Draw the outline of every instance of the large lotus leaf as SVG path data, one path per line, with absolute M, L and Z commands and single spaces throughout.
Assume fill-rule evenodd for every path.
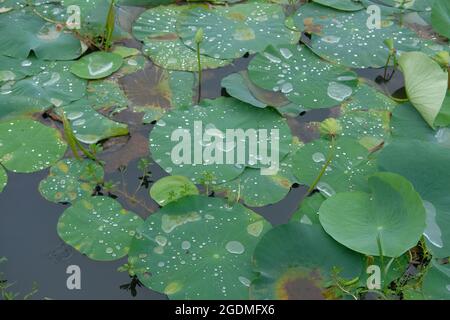
M 425 299 L 430 300 L 450 300 L 450 264 L 440 264 L 436 261 L 432 260 L 431 264 L 432 264 L 431 268 L 427 272 L 424 278 L 422 287 L 422 291 Z
M 352 96 L 346 101 L 342 105 L 342 109 L 346 111 L 367 110 L 381 110 L 392 111 L 398 104 L 393 100 L 386 95 L 369 85 L 364 83 L 365 82 L 360 82 L 357 88 Z
M 222 87 L 226 88 L 228 94 L 233 97 L 244 102 L 259 108 L 264 108 L 268 106 L 267 104 L 259 100 L 254 96 L 246 85 L 246 81 L 244 77 L 241 73 L 234 73 L 222 79 L 221 84 Z
M 136 236 L 133 241 L 129 255 L 129 262 L 137 270 L 141 270 L 138 276 L 142 283 L 153 290 L 167 294 L 172 299 L 247 299 L 249 294 L 249 286 L 254 274 L 251 269 L 251 262 L 253 251 L 260 238 L 270 227 L 269 223 L 252 211 L 239 204 L 229 207 L 223 199 L 200 196 L 188 196 L 171 203 L 164 207 L 158 212 L 150 216 L 142 227 L 138 229 Z
M 123 58 L 119 55 L 114 53 L 106 52 L 95 52 L 82 57 L 71 66 L 71 72 L 77 76 L 84 79 L 98 79 L 106 77 L 110 75 L 116 71 L 121 67 L 123 62 Z
M 450 126 L 450 89 L 447 93 L 442 106 L 439 113 L 436 118 L 435 121 L 434 125 L 438 127 L 445 127 Z
M 406 92 L 410 101 L 423 117 L 428 124 L 432 127 L 437 116 L 441 108 L 447 92 L 448 82 L 448 73 L 443 71 L 437 62 L 420 52 L 410 52 L 402 54 L 399 60 L 399 64 L 404 75 Z
M 372 193 L 365 193 L 360 191 L 339 193 L 328 199 L 321 206 L 319 212 L 319 219 L 326 232 L 339 242 L 351 249 L 367 255 L 380 256 L 380 248 L 384 257 L 398 257 L 417 244 L 425 228 L 425 210 L 420 197 L 410 182 L 398 174 L 385 172 L 380 172 L 374 174 L 367 179 Z
M 292 222 L 274 228 L 265 234 L 256 247 L 253 258 L 255 271 L 261 275 L 251 284 L 251 298 L 259 300 L 268 299 L 286 300 L 321 299 L 330 299 L 337 298 L 333 289 L 329 287 L 334 284 L 332 277 L 334 269 L 339 271 L 339 278 L 353 279 L 360 274 L 362 265 L 362 256 L 340 245 L 327 235 L 319 225 L 307 225 L 296 222 Z
M 435 0 L 434 5 L 433 3 L 431 18 L 433 29 L 445 37 L 450 38 L 450 2 L 445 0 Z
M 436 131 L 431 128 L 424 120 L 422 116 L 418 112 L 410 103 L 405 103 L 396 108 L 392 114 L 391 125 L 391 133 L 394 138 L 400 138 L 415 139 L 438 144 L 444 147 L 450 148 L 450 128 L 441 128 Z
M 378 146 L 390 137 L 390 111 L 368 110 L 370 111 L 345 111 L 339 118 L 342 129 L 341 136 L 349 137 L 357 140 L 363 146 L 370 150 Z
M 145 112 L 144 123 L 148 123 L 161 118 L 168 108 L 178 108 L 192 105 L 193 97 L 193 89 L 195 81 L 194 74 L 190 72 L 174 71 L 165 70 L 156 66 L 152 65 L 140 71 L 123 77 L 119 79 L 119 83 L 123 89 L 130 103 L 130 106 L 137 112 Z
M 0 164 L 0 193 L 2 192 L 7 183 L 8 178 L 5 169 Z
M 195 195 L 199 194 L 197 187 L 187 178 L 183 176 L 167 176 L 155 182 L 152 186 L 150 190 L 150 194 L 153 200 L 155 200 L 158 204 L 162 206 L 166 205 L 171 202 L 175 201 L 185 196 L 191 195 Z
M 142 219 L 137 215 L 132 212 L 126 210 L 116 201 L 108 197 L 92 197 L 78 200 L 70 207 L 64 211 L 58 222 L 57 231 L 60 237 L 67 243 L 83 254 L 94 260 L 103 261 L 111 261 L 119 259 L 123 257 L 128 253 L 132 240 L 137 228 L 143 223 Z
M 44 66 L 44 62 L 33 57 L 26 59 L 18 59 L 0 55 L 0 84 L 9 81 L 17 81 L 29 76 L 35 75 L 43 70 L 40 68 Z
M 97 184 L 102 182 L 104 173 L 102 166 L 91 160 L 85 160 L 65 159 L 60 161 L 50 168 L 50 172 L 48 177 L 40 182 L 39 186 L 39 190 L 42 196 L 49 201 L 57 203 L 72 203 L 76 200 L 82 198 L 89 197 L 92 195 Z
M 364 8 L 364 6 L 359 2 L 351 0 L 313 0 L 313 2 L 329 7 L 339 10 L 346 11 L 358 11 Z
M 205 179 L 211 184 L 219 184 L 232 180 L 242 173 L 246 165 L 258 168 L 268 169 L 270 164 L 275 165 L 289 153 L 292 139 L 289 127 L 284 119 L 273 109 L 258 109 L 232 98 L 220 98 L 213 100 L 205 101 L 206 106 L 197 106 L 184 110 L 174 110 L 159 120 L 150 135 L 150 150 L 155 160 L 166 172 L 189 177 L 196 183 L 204 183 Z M 227 129 L 236 134 L 227 139 L 226 134 Z M 253 133 L 259 134 L 259 143 L 252 143 L 253 138 L 257 138 Z M 172 160 L 172 154 L 178 159 Z M 258 144 L 258 151 L 253 150 Z M 275 139 L 277 134 L 280 139 Z
M 133 26 L 133 33 L 136 38 L 144 42 L 143 52 L 149 56 L 153 62 L 160 66 L 170 70 L 193 71 L 198 71 L 197 53 L 193 50 L 184 44 L 177 33 L 176 27 L 176 23 L 181 13 L 196 7 L 197 9 L 197 5 L 180 6 L 178 5 L 171 5 L 167 6 L 160 6 L 152 8 L 146 11 L 138 18 Z M 232 62 L 228 60 L 217 59 L 201 55 L 201 64 L 203 69 L 215 68 L 224 66 Z
M 317 185 L 317 189 L 324 195 L 329 197 L 338 192 L 342 192 L 356 190 L 367 190 L 367 176 L 376 171 L 372 160 L 369 159 L 369 151 L 355 140 L 350 138 L 343 137 L 336 140 L 336 146 L 332 149 L 331 148 L 331 142 L 326 140 L 317 140 L 307 144 L 296 152 L 294 156 L 294 167 L 293 172 L 302 184 L 310 185 L 315 181 L 326 162 L 327 158 L 330 154 L 330 149 L 334 155 L 328 167 Z
M 381 169 L 400 174 L 411 181 L 417 191 L 421 196 L 423 200 L 427 215 L 427 226 L 425 234 L 429 250 L 437 257 L 443 258 L 450 256 L 450 154 L 447 148 L 435 143 L 426 142 L 417 140 L 400 139 L 396 139 L 383 149 L 378 158 L 378 164 Z
M 29 10 L 16 10 L 7 14 L 0 14 L 0 30 L 4 30 L 0 35 L 0 52 L 4 55 L 22 59 L 26 59 L 29 55 L 31 51 L 35 54 L 37 58 L 45 60 L 70 60 L 78 58 L 82 53 L 81 42 L 70 33 L 65 32 L 65 30 L 59 30 L 55 24 L 46 21 L 34 14 Z
M 105 109 L 114 108 L 115 111 L 126 109 L 129 103 L 127 98 L 117 82 L 113 80 L 98 80 L 89 82 L 87 89 L 87 97 L 93 108 L 97 110 L 100 109 Z
M 300 204 L 300 207 L 293 214 L 290 221 L 295 221 L 300 222 L 306 224 L 320 224 L 319 217 L 319 210 L 322 203 L 327 199 L 319 192 L 314 192 L 309 196 L 305 197 Z
M 28 173 L 38 171 L 48 167 L 57 162 L 65 153 L 67 146 L 65 142 L 63 141 L 59 131 L 53 128 L 48 127 L 38 122 L 30 120 L 16 120 L 14 121 L 6 121 L 0 122 L 0 165 L 10 171 L 22 173 Z
M 204 35 L 200 48 L 201 53 L 215 58 L 228 59 L 239 58 L 248 52 L 253 53 L 263 51 L 269 44 L 273 45 L 294 43 L 298 41 L 299 37 L 299 33 L 290 30 L 285 27 L 285 16 L 282 7 L 276 4 L 260 3 L 246 3 L 232 6 L 218 7 L 211 9 L 199 8 L 195 8 L 185 11 L 179 18 L 177 24 L 177 29 L 178 33 L 186 45 L 196 50 L 195 33 L 202 27 Z
M 301 107 L 310 109 L 332 107 L 342 102 L 347 99 L 352 95 L 356 80 L 356 74 L 345 68 L 330 64 L 322 60 L 303 45 L 281 45 L 277 47 L 270 46 L 265 49 L 263 53 L 257 54 L 248 67 L 250 80 L 264 89 L 283 92 L 289 100 L 300 105 Z
M 276 174 L 270 175 L 261 175 L 260 170 L 247 167 L 242 174 L 235 179 L 229 182 L 215 186 L 214 189 L 215 192 L 224 192 L 229 201 L 237 201 L 241 200 L 247 205 L 251 207 L 260 207 L 276 203 L 282 200 L 289 192 L 293 184 L 297 181 L 292 172 L 293 164 L 293 155 L 301 146 L 298 141 L 294 141 L 291 152 L 280 162 L 279 170 Z
M 71 104 L 57 109 L 58 113 L 64 112 L 65 115 L 70 122 L 76 138 L 80 141 L 87 144 L 94 144 L 102 140 L 112 137 L 127 135 L 129 132 L 127 124 L 117 122 L 110 119 L 94 110 L 89 101 L 82 99 Z
M 329 61 L 355 68 L 382 67 L 386 64 L 388 49 L 383 42 L 387 39 L 393 38 L 396 49 L 400 51 L 416 51 L 423 50 L 433 55 L 441 50 L 434 43 L 423 41 L 417 37 L 414 31 L 401 27 L 390 20 L 382 20 L 380 29 L 374 28 L 369 30 L 367 23 L 369 16 L 365 10 L 350 13 L 335 10 L 315 4 L 307 4 L 299 8 L 293 18 L 296 26 L 299 30 L 313 34 L 309 45 L 315 53 Z
M 34 76 L 26 78 L 14 83 L 7 83 L 2 86 L 0 93 L 2 97 L 0 100 L 0 118 L 10 118 L 26 116 L 37 112 L 41 112 L 52 106 L 59 106 L 64 105 L 81 98 L 85 95 L 86 87 L 86 81 L 78 78 L 68 71 L 72 63 L 70 62 L 52 62 L 45 67 L 40 73 Z

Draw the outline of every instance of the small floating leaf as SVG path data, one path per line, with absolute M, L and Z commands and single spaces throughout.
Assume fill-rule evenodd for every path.
M 199 194 L 197 187 L 187 178 L 183 176 L 170 176 L 159 179 L 151 188 L 150 191 L 151 198 L 156 201 L 159 205 L 164 206 L 171 202 L 175 201 L 183 197 L 190 195 L 195 195 Z
M 368 183 L 371 190 L 370 194 L 358 191 L 339 193 L 326 200 L 319 209 L 319 219 L 326 232 L 339 242 L 351 249 L 367 255 L 380 256 L 379 242 L 384 256 L 391 257 L 398 257 L 417 244 L 425 228 L 425 211 L 422 200 L 409 181 L 397 174 L 379 172 L 369 177 Z
M 138 230 L 129 254 L 129 262 L 139 271 L 138 276 L 142 283 L 153 290 L 167 294 L 172 299 L 247 299 L 249 294 L 248 289 L 249 284 L 254 275 L 251 269 L 251 259 L 253 251 L 260 238 L 271 226 L 260 216 L 239 204 L 229 207 L 224 200 L 217 198 L 212 198 L 201 196 L 187 196 L 165 206 L 158 212 L 150 216 Z
M 14 121 L 6 121 L 0 122 L 0 164 L 10 171 L 24 173 L 28 173 L 42 170 L 56 163 L 64 154 L 67 147 L 58 130 L 46 126 L 38 122 L 30 120 L 16 120 Z
M 119 259 L 123 257 L 128 253 L 136 228 L 143 223 L 142 219 L 137 215 L 122 208 L 118 202 L 108 197 L 94 197 L 87 199 L 82 199 L 74 203 L 73 206 L 65 210 L 58 222 L 57 229 L 59 236 L 68 244 L 72 246 L 78 251 L 94 260 L 105 261 L 111 261 Z
M 106 77 L 110 75 L 116 71 L 122 66 L 123 60 L 121 56 L 117 54 L 113 53 L 105 52 L 95 52 L 88 55 L 84 56 L 79 60 L 74 63 L 71 68 L 71 72 L 81 78 L 86 79 L 98 79 Z

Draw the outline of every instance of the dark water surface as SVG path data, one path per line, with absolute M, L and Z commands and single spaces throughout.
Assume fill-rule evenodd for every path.
M 134 299 L 129 292 L 118 287 L 129 282 L 130 278 L 127 273 L 117 271 L 118 267 L 126 263 L 126 258 L 113 262 L 99 262 L 93 261 L 82 255 L 59 239 L 56 230 L 57 220 L 67 206 L 51 203 L 42 198 L 38 191 L 39 182 L 48 175 L 48 169 L 34 174 L 15 174 L 8 171 L 9 181 L 5 189 L 0 195 L 0 257 L 7 257 L 8 261 L 0 266 L 0 271 L 4 272 L 8 282 L 15 284 L 9 290 L 23 294 L 29 293 L 33 282 L 38 284 L 38 293 L 32 298 L 39 299 Z M 129 119 L 134 117 L 126 112 L 117 116 L 117 120 L 126 120 L 135 124 L 131 126 L 131 135 L 107 142 L 101 158 L 107 161 L 105 180 L 121 181 L 123 176 L 128 192 L 133 193 L 139 182 L 138 178 L 141 174 L 136 167 L 139 158 L 148 154 L 148 145 L 147 141 L 152 125 L 142 126 L 139 120 Z M 300 186 L 292 189 L 288 196 L 279 203 L 262 208 L 253 209 L 264 216 L 274 225 L 286 223 L 305 195 L 307 188 Z M 252 57 L 239 59 L 234 65 L 217 70 L 204 72 L 203 98 L 214 98 L 220 96 L 222 92 L 220 82 L 223 77 L 231 73 L 245 69 Z M 305 130 L 305 123 L 312 121 L 320 121 L 330 116 L 330 110 L 313 110 L 289 121 L 293 134 L 299 136 L 306 142 L 314 137 Z M 66 268 L 70 265 L 78 265 L 81 269 L 81 290 L 68 290 L 66 286 L 67 275 Z M 118 198 L 127 209 L 134 211 L 144 218 L 150 213 L 142 206 L 128 201 L 123 197 Z M 165 299 L 165 296 L 145 288 L 138 288 L 137 299 Z M 154 211 L 158 208 L 148 195 L 148 189 L 142 188 L 137 194 L 140 201 Z M 392 94 L 403 87 L 403 80 L 399 72 L 386 87 Z M 373 80 L 382 73 L 382 69 L 358 71 L 360 76 Z M 151 167 L 151 180 L 156 180 L 166 174 L 154 163 Z M 120 173 L 117 169 L 122 164 L 127 165 L 126 173 Z

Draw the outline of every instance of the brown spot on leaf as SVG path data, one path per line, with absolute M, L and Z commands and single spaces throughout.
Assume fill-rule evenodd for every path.
M 315 24 L 314 22 L 314 18 L 310 17 L 303 19 L 303 23 L 305 27 L 304 33 L 305 32 L 311 34 L 320 34 L 322 31 L 323 26 L 319 24 Z

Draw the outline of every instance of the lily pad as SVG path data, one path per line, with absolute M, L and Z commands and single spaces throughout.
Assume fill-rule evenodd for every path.
M 361 145 L 356 140 L 349 138 L 344 137 L 337 139 L 333 153 L 334 156 L 316 187 L 321 193 L 327 197 L 331 197 L 336 193 L 357 190 L 367 190 L 367 176 L 375 172 L 375 166 L 373 162 L 369 157 L 369 151 Z M 295 166 L 293 172 L 302 184 L 311 185 L 318 176 L 326 162 L 331 150 L 331 142 L 320 139 L 307 144 L 296 152 L 294 156 L 294 162 Z
M 176 23 L 182 13 L 193 8 L 200 7 L 197 5 L 187 5 L 185 6 L 173 5 L 167 6 L 160 6 L 152 8 L 146 11 L 138 18 L 133 26 L 133 33 L 136 38 L 144 42 L 143 52 L 150 57 L 153 62 L 160 66 L 170 70 L 191 71 L 198 71 L 198 65 L 196 52 L 184 44 L 177 33 L 176 27 Z M 201 60 L 201 65 L 203 69 L 208 69 L 221 67 L 231 63 L 231 60 L 227 60 L 217 59 L 202 55 Z
M 257 109 L 240 101 L 230 98 L 220 98 L 213 100 L 205 101 L 205 106 L 195 106 L 185 110 L 174 110 L 167 114 L 157 122 L 150 135 L 150 150 L 156 162 L 168 173 L 187 176 L 195 183 L 204 183 L 206 178 L 210 184 L 219 184 L 232 180 L 242 173 L 246 165 L 265 170 L 270 170 L 270 166 L 275 166 L 289 153 L 292 139 L 289 128 L 285 120 L 273 109 Z M 267 138 L 259 140 L 264 144 L 259 144 L 259 151 L 267 150 L 267 154 L 260 154 L 255 148 L 259 143 L 250 143 L 250 137 L 253 141 L 260 129 L 264 130 Z M 227 142 L 226 135 L 227 128 L 232 135 Z M 278 133 L 279 140 L 275 139 Z
M 432 265 L 425 276 L 423 281 L 423 285 L 422 289 L 425 299 L 434 300 L 450 300 L 450 264 L 439 264 L 436 260 L 432 260 Z
M 4 188 L 7 184 L 7 180 L 8 180 L 7 174 L 3 166 L 0 166 L 0 193 L 2 192 Z
M 239 73 L 233 73 L 223 79 L 221 83 L 222 87 L 226 88 L 228 94 L 235 98 L 247 103 L 256 107 L 263 108 L 267 107 L 267 104 L 258 100 L 258 99 L 254 97 L 246 85 L 244 77 Z
M 17 81 L 29 76 L 35 75 L 42 71 L 41 68 L 46 64 L 41 60 L 39 60 L 33 57 L 26 59 L 18 59 L 0 55 L 0 84 L 4 83 L 8 81 Z
M 252 299 L 302 300 L 330 299 L 337 298 L 330 286 L 333 285 L 333 269 L 339 270 L 339 278 L 353 279 L 360 274 L 362 266 L 362 256 L 340 245 L 327 235 L 319 225 L 307 225 L 296 222 L 292 222 L 285 225 L 278 226 L 266 233 L 256 247 L 253 259 L 254 263 L 254 271 L 261 275 L 252 283 L 250 291 Z
M 56 25 L 46 21 L 34 14 L 29 10 L 15 10 L 10 13 L 0 15 L 0 29 L 9 31 L 0 33 L 0 52 L 4 55 L 26 60 L 32 51 L 38 58 L 44 60 L 70 60 L 78 58 L 82 53 L 82 49 L 80 41 L 70 33 L 65 32 L 62 28 L 58 29 Z M 19 27 L 13 27 L 11 26 L 21 26 Z
M 138 229 L 129 254 L 129 262 L 138 270 L 142 270 L 138 275 L 141 282 L 153 290 L 167 294 L 170 299 L 247 299 L 249 294 L 249 286 L 254 274 L 251 269 L 251 262 L 253 250 L 263 234 L 271 227 L 261 216 L 239 204 L 229 207 L 223 199 L 200 196 L 188 196 L 171 203 L 164 207 L 158 212 L 150 216 L 142 227 Z
M 450 188 L 449 184 L 450 178 L 450 156 L 449 149 L 438 144 L 412 139 L 399 139 L 394 139 L 394 141 L 384 148 L 379 155 L 378 162 L 379 167 L 384 170 L 400 174 L 411 181 L 417 191 L 421 196 L 423 200 L 427 215 L 427 227 L 424 232 L 427 242 L 427 247 L 433 254 L 436 257 L 442 258 L 450 256 Z
M 367 24 L 369 16 L 365 10 L 353 12 L 344 12 L 311 3 L 300 7 L 293 18 L 295 25 L 299 30 L 313 34 L 309 45 L 316 54 L 329 61 L 353 68 L 381 67 L 385 65 L 388 55 L 388 49 L 384 43 L 385 39 L 394 39 L 395 48 L 400 51 L 424 51 L 434 54 L 441 50 L 434 50 L 434 43 L 424 41 L 419 38 L 414 31 L 399 26 L 389 17 L 382 16 L 381 28 L 368 28 Z
M 351 97 L 342 104 L 342 108 L 345 112 L 350 111 L 357 111 L 378 110 L 393 111 L 399 104 L 380 91 L 365 83 L 360 78 L 359 81 L 358 86 Z
M 435 0 L 433 4 L 431 18 L 433 29 L 443 36 L 450 38 L 450 3 L 445 0 Z
M 282 45 L 278 47 L 268 46 L 263 53 L 258 54 L 251 62 L 248 68 L 251 81 L 262 88 L 278 92 L 284 93 L 288 99 L 306 109 L 323 108 L 335 106 L 349 98 L 352 94 L 356 83 L 356 74 L 345 68 L 328 63 L 319 58 L 306 47 L 302 45 Z
M 86 85 L 86 81 L 78 78 L 73 75 L 68 71 L 72 63 L 70 62 L 51 62 L 40 73 L 34 76 L 26 78 L 12 84 L 7 83 L 1 87 L 0 92 L 2 96 L 0 100 L 0 118 L 14 118 L 27 116 L 37 112 L 41 112 L 53 106 L 59 106 L 64 105 L 81 98 L 85 95 Z
M 72 203 L 77 199 L 89 197 L 92 195 L 97 184 L 102 182 L 104 173 L 103 168 L 98 164 L 88 159 L 81 161 L 73 159 L 65 159 L 60 161 L 50 168 L 50 172 L 48 177 L 40 182 L 39 186 L 39 190 L 42 196 L 49 201 L 57 203 Z
M 116 71 L 121 67 L 123 62 L 123 58 L 119 55 L 114 53 L 106 52 L 95 52 L 88 55 L 84 56 L 79 60 L 74 63 L 71 68 L 71 72 L 81 78 L 86 79 L 98 79 L 106 77 L 110 75 Z
M 116 112 L 127 108 L 129 102 L 125 94 L 122 90 L 117 82 L 113 80 L 98 80 L 94 81 L 90 81 L 87 90 L 87 98 L 91 103 L 93 108 L 97 110 L 102 109 L 106 110 L 114 107 L 114 111 Z
M 425 210 L 420 197 L 410 182 L 398 174 L 385 172 L 378 172 L 368 178 L 368 183 L 371 190 L 371 194 L 357 191 L 340 193 L 328 199 L 321 206 L 319 212 L 319 219 L 326 232 L 339 242 L 351 249 L 367 255 L 380 256 L 380 247 L 384 256 L 391 257 L 398 257 L 417 244 L 425 228 Z
M 58 130 L 46 126 L 38 122 L 30 120 L 16 120 L 14 121 L 6 121 L 0 122 L 0 165 L 10 171 L 22 173 L 29 173 L 42 170 L 56 163 L 65 153 L 67 146 Z
M 160 179 L 154 184 L 150 190 L 150 195 L 158 204 L 162 206 L 166 205 L 171 202 L 175 201 L 183 197 L 190 195 L 195 195 L 199 194 L 197 187 L 187 178 L 183 176 L 169 176 Z
M 295 221 L 300 222 L 304 224 L 320 224 L 319 217 L 319 211 L 320 207 L 327 198 L 319 192 L 315 192 L 309 196 L 304 198 L 296 212 L 292 216 L 290 221 Z
M 299 40 L 299 33 L 290 30 L 285 27 L 285 16 L 282 7 L 276 4 L 260 3 L 245 3 L 231 6 L 219 7 L 208 9 L 200 7 L 187 10 L 180 16 L 177 22 L 177 32 L 187 46 L 196 49 L 195 34 L 201 27 L 204 32 L 203 42 L 200 45 L 200 53 L 204 54 L 217 59 L 232 59 L 241 57 L 248 52 L 253 53 L 263 51 L 269 44 L 273 45 L 295 43 Z
M 434 122 L 441 108 L 447 92 L 448 82 L 448 73 L 443 71 L 439 65 L 426 55 L 420 52 L 410 52 L 402 54 L 399 60 L 399 65 L 403 72 L 405 79 L 405 85 L 407 94 L 410 101 L 423 117 L 428 124 L 433 128 Z
M 114 121 L 94 110 L 89 101 L 82 99 L 71 104 L 57 109 L 57 113 L 63 112 L 71 124 L 73 132 L 78 140 L 87 144 L 94 144 L 102 140 L 113 137 L 125 135 L 129 134 L 128 125 Z
M 73 247 L 78 251 L 86 255 L 91 259 L 101 261 L 113 261 L 121 258 L 128 254 L 131 242 L 136 231 L 135 231 L 143 222 L 139 216 L 122 208 L 118 202 L 108 197 L 93 197 L 88 199 L 82 199 L 75 202 L 72 206 L 65 210 L 58 222 L 57 228 L 58 234 L 62 240 Z

